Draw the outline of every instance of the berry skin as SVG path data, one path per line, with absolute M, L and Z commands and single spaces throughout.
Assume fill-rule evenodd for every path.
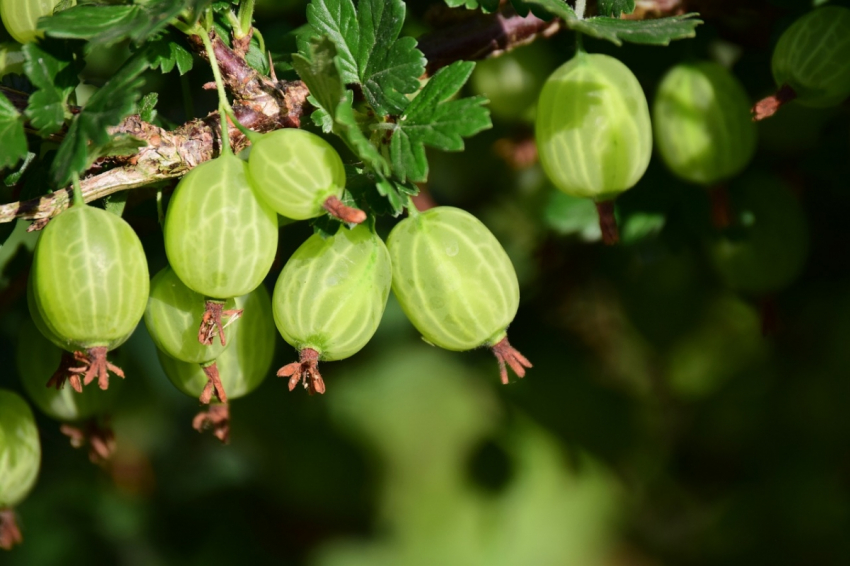
M 114 402 L 117 390 L 114 386 L 105 391 L 95 388 L 85 388 L 81 394 L 70 388 L 55 389 L 44 385 L 60 365 L 62 358 L 68 354 L 49 342 L 39 331 L 34 323 L 27 321 L 20 330 L 17 351 L 17 365 L 22 384 L 29 397 L 42 413 L 60 422 L 79 422 L 108 413 Z
M 200 398 L 202 403 L 209 404 L 208 408 L 196 415 L 193 421 L 193 427 L 200 432 L 211 428 L 214 435 L 225 444 L 229 438 L 229 410 L 228 399 L 239 398 L 253 391 L 267 377 L 273 361 L 275 345 L 275 330 L 270 297 L 265 287 L 261 285 L 249 294 L 236 299 L 236 306 L 245 312 L 231 335 L 230 344 L 213 363 L 205 364 L 188 363 L 172 358 L 158 349 L 157 353 L 163 370 L 174 386 L 187 395 Z M 210 404 L 214 388 L 220 403 Z
M 18 395 L 10 391 L 0 389 L 0 548 L 8 550 L 22 541 L 12 508 L 24 500 L 36 482 L 41 460 L 41 448 L 38 432 L 32 412 L 27 403 Z
M 689 182 L 709 187 L 738 174 L 751 161 L 756 145 L 756 129 L 750 114 L 750 102 L 744 89 L 735 77 L 719 64 L 712 62 L 699 62 L 692 64 L 680 64 L 671 69 L 662 79 L 653 107 L 653 122 L 656 146 L 664 161 L 674 174 Z
M 253 144 L 248 162 L 249 177 L 258 196 L 280 215 L 296 220 L 303 220 L 317 217 L 328 211 L 346 221 L 358 223 L 365 219 L 365 213 L 342 205 L 340 200 L 344 191 L 346 180 L 345 172 L 341 158 L 333 147 L 321 137 L 303 130 L 287 128 L 266 134 Z
M 763 295 L 778 291 L 789 285 L 802 272 L 808 253 L 809 236 L 806 218 L 797 199 L 790 189 L 777 178 L 761 174 L 754 174 L 742 179 L 741 185 L 729 191 L 737 222 L 713 240 L 710 246 L 710 253 L 716 268 L 724 281 L 735 290 L 752 295 Z
M 191 171 L 180 181 L 168 206 L 164 227 L 166 252 L 170 265 L 186 286 L 207 298 L 223 300 L 247 294 L 258 287 L 270 269 L 276 252 L 278 235 L 277 217 L 274 211 L 256 197 L 247 179 L 245 163 L 234 155 L 225 155 L 203 163 Z
M 6 29 L 15 40 L 22 44 L 34 41 L 36 38 L 43 37 L 43 32 L 37 31 L 37 23 L 39 18 L 52 15 L 55 7 L 59 4 L 61 0 L 1 0 L 0 5 L 0 16 Z
M 198 331 L 198 323 L 204 316 L 206 302 L 204 297 L 187 287 L 170 267 L 165 267 L 152 279 L 150 295 L 145 313 L 145 323 L 151 337 L 159 350 L 171 357 L 184 362 L 199 364 L 210 362 L 218 358 L 226 348 L 228 344 L 214 343 L 211 336 L 209 342 L 199 340 Z M 235 299 L 228 299 L 222 308 L 235 313 Z M 207 328 L 208 333 L 217 330 Z
M 850 9 L 837 6 L 827 6 L 812 11 L 795 21 L 781 36 L 775 48 L 772 59 L 772 70 L 777 86 L 787 85 L 794 91 L 797 100 L 804 105 L 814 107 L 828 107 L 838 105 L 850 96 Z
M 392 270 L 387 246 L 368 226 L 360 225 L 351 230 L 341 228 L 334 236 L 324 239 L 316 233 L 297 249 L 282 270 L 275 287 L 273 297 L 275 323 L 284 340 L 301 352 L 301 361 L 286 366 L 278 372 L 279 376 L 291 377 L 289 385 L 291 391 L 301 378 L 310 392 L 324 392 L 324 385 L 316 367 L 318 360 L 331 361 L 348 358 L 364 347 L 375 333 L 384 311 L 391 286 Z
M 648 107 L 642 88 L 630 70 L 615 58 L 605 55 L 579 52 L 574 58 L 560 67 L 547 79 L 539 98 L 536 120 L 536 137 L 541 163 L 548 176 L 558 189 L 572 196 L 607 201 L 635 185 L 645 172 L 651 156 L 652 136 Z
M 500 362 L 502 381 L 508 383 L 504 362 L 508 362 L 521 378 L 525 372 L 522 366 L 531 367 L 527 360 L 507 343 L 507 328 L 517 313 L 519 302 L 519 287 L 515 271 L 507 254 L 491 232 L 474 216 L 458 208 L 442 206 L 409 217 L 398 224 L 391 232 L 388 243 L 393 270 L 392 288 L 408 318 L 427 341 L 448 350 L 465 351 L 484 346 L 492 348 Z
M 246 296 L 238 297 L 235 301 L 237 307 L 244 310 L 244 314 L 231 332 L 228 347 L 214 360 L 229 400 L 235 399 L 246 395 L 259 386 L 268 374 L 274 356 L 275 340 L 275 330 L 268 291 L 262 285 Z M 158 356 L 164 371 L 175 387 L 188 396 L 199 398 L 208 383 L 208 377 L 201 364 L 177 360 L 158 348 Z
M 79 353 L 80 361 L 89 364 L 84 383 L 88 385 L 96 376 L 102 390 L 108 387 L 107 369 L 117 369 L 106 361 L 106 352 L 131 334 L 144 313 L 149 291 L 149 279 L 146 258 L 140 241 L 130 226 L 121 218 L 103 210 L 87 206 L 75 206 L 51 220 L 43 230 L 35 248 L 32 271 L 32 302 L 48 330 L 47 337 L 58 337 L 61 348 Z M 87 352 L 88 360 L 81 352 Z

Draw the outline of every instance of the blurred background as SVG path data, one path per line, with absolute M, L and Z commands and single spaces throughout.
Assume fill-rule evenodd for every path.
M 621 566 L 750 564 L 850 564 L 850 374 L 850 224 L 850 106 L 818 111 L 791 104 L 759 126 L 759 148 L 747 171 L 724 188 L 733 204 L 756 185 L 786 186 L 806 224 L 792 244 L 775 237 L 757 252 L 780 261 L 790 252 L 804 258 L 777 290 L 748 289 L 724 276 L 719 240 L 746 241 L 747 235 L 722 233 L 712 226 L 712 199 L 704 188 L 678 181 L 656 155 L 643 179 L 616 202 L 622 243 L 603 247 L 592 202 L 574 200 L 554 190 L 535 162 L 532 139 L 533 94 L 550 71 L 573 56 L 574 36 L 563 33 L 505 56 L 495 74 L 482 65 L 468 89 L 493 98 L 494 128 L 468 141 L 465 153 L 432 153 L 427 195 L 436 203 L 466 208 L 484 221 L 510 254 L 522 285 L 522 304 L 510 332 L 511 342 L 535 364 L 525 379 L 500 386 L 496 361 L 488 350 L 453 354 L 422 342 L 392 296 L 376 338 L 350 360 L 321 364 L 328 393 L 310 398 L 300 387 L 290 394 L 273 370 L 296 359 L 296 352 L 278 338 L 274 368 L 256 392 L 232 404 L 231 444 L 225 446 L 189 426 L 199 406 L 165 379 L 143 324 L 114 356 L 127 375 L 112 419 L 119 447 L 111 465 L 99 469 L 59 431 L 58 423 L 38 414 L 44 458 L 37 487 L 17 510 L 26 543 L 0 557 L 9 566 L 76 563 L 125 565 L 266 563 L 326 566 L 385 565 L 546 565 Z M 769 57 L 780 32 L 813 6 L 811 0 L 701 2 L 705 21 L 695 37 L 662 49 L 585 40 L 586 50 L 616 55 L 635 72 L 651 104 L 660 79 L 669 67 L 686 60 L 713 59 L 730 67 L 754 101 L 774 91 Z M 20 222 L 0 253 L 0 387 L 23 391 L 14 363 L 18 332 L 27 315 L 25 289 L 34 238 Z M 178 124 L 215 108 L 214 92 L 200 90 L 212 75 L 199 60 L 187 76 L 149 74 L 148 90 L 182 92 L 189 96 L 161 96 L 157 109 L 162 124 Z M 257 0 L 256 21 L 284 76 L 292 31 L 304 23 L 304 1 Z M 166 264 L 152 189 L 132 190 L 125 215 L 145 244 L 152 275 Z M 127 56 L 127 46 L 91 54 L 83 78 L 95 89 Z M 408 3 L 407 33 L 418 36 L 448 17 L 441 7 L 417 1 Z M 304 222 L 282 227 L 279 260 L 265 284 L 270 290 L 285 259 L 313 232 Z M 396 219 L 380 218 L 379 230 L 388 234 Z M 2 186 L 3 203 L 20 197 Z

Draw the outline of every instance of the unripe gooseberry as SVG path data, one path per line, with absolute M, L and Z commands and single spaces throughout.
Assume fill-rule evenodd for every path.
M 196 416 L 192 425 L 199 431 L 210 428 L 222 442 L 227 442 L 229 435 L 229 408 L 227 401 L 247 395 L 262 383 L 268 374 L 274 357 L 275 343 L 275 326 L 272 314 L 271 300 L 268 292 L 262 284 L 248 295 L 235 298 L 236 305 L 244 314 L 230 335 L 228 346 L 215 361 L 205 364 L 189 363 L 174 359 L 158 349 L 157 353 L 164 372 L 175 387 L 185 394 L 194 397 L 200 397 L 202 402 L 210 404 L 212 387 L 221 387 L 222 394 L 215 392 L 221 402 L 211 404 L 209 408 Z M 213 373 L 220 383 L 211 385 L 211 377 Z
M 753 110 L 756 121 L 771 116 L 785 103 L 795 100 L 806 106 L 821 108 L 835 106 L 850 96 L 850 9 L 838 6 L 824 6 L 808 13 L 796 20 L 782 35 L 777 43 L 772 56 L 772 71 L 778 90 L 776 94 L 757 103 Z
M 493 115 L 506 120 L 514 120 L 533 121 L 534 107 L 541 89 L 548 75 L 555 66 L 551 64 L 549 52 L 537 42 L 530 45 L 520 47 L 497 57 L 477 62 L 470 80 L 474 93 L 486 96 L 489 100 L 489 107 Z
M 448 350 L 465 351 L 484 346 L 492 348 L 499 361 L 502 381 L 507 384 L 506 362 L 521 378 L 531 364 L 507 342 L 507 328 L 517 313 L 519 302 L 519 285 L 512 263 L 495 236 L 474 216 L 458 208 L 442 206 L 411 215 L 392 230 L 388 242 L 393 271 L 392 289 L 408 318 L 427 341 Z
M 258 287 L 270 269 L 277 249 L 278 230 L 276 213 L 255 195 L 248 181 L 245 162 L 232 155 L 224 154 L 196 167 L 181 179 L 168 206 L 164 226 L 166 255 L 172 268 L 187 287 L 208 298 L 225 299 L 247 294 Z
M 222 318 L 225 300 L 250 293 L 259 286 L 271 268 L 277 248 L 278 234 L 277 214 L 256 195 L 248 180 L 246 164 L 234 155 L 226 153 L 217 158 L 203 163 L 188 173 L 179 183 L 169 204 L 164 225 L 166 255 L 173 270 L 186 286 L 207 299 L 204 320 L 197 322 L 218 328 L 221 340 L 225 343 Z M 205 335 L 202 327 L 197 336 Z
M 22 541 L 12 508 L 22 502 L 35 484 L 37 478 L 41 460 L 41 448 L 38 432 L 32 412 L 27 403 L 19 396 L 11 391 L 0 389 L 0 548 L 8 550 Z
M 724 281 L 735 290 L 754 295 L 764 295 L 778 291 L 789 285 L 802 272 L 808 253 L 809 239 L 807 221 L 797 198 L 781 179 L 765 174 L 753 174 L 744 178 L 729 191 L 732 207 L 736 220 L 728 229 L 714 237 L 709 248 L 715 266 Z
M 217 329 L 208 324 L 201 327 L 202 336 L 199 336 L 198 322 L 204 318 L 206 301 L 203 295 L 197 293 L 185 285 L 171 267 L 165 267 L 152 279 L 149 299 L 145 313 L 145 323 L 149 333 L 157 348 L 172 358 L 189 363 L 198 364 L 210 362 L 218 358 L 227 346 L 227 341 L 215 343 L 212 338 Z M 224 314 L 237 315 L 235 299 L 227 299 L 222 308 Z
M 557 69 L 547 80 L 540 95 L 536 120 L 536 138 L 542 167 L 556 187 L 569 195 L 602 201 L 609 200 L 635 185 L 645 172 L 651 156 L 652 136 L 648 106 L 641 86 L 631 71 L 617 59 L 606 55 L 580 53 Z
M 296 220 L 314 218 L 328 212 L 347 222 L 360 223 L 366 218 L 362 211 L 345 206 L 341 202 L 346 182 L 345 170 L 340 156 L 330 144 L 318 135 L 299 129 L 285 128 L 264 135 L 252 143 L 248 164 L 249 177 L 258 196 L 280 215 Z
M 721 65 L 713 62 L 682 63 L 669 70 L 659 86 L 653 108 L 653 122 L 656 146 L 664 161 L 674 174 L 687 181 L 709 187 L 719 182 L 733 177 L 746 167 L 753 155 L 756 144 L 756 128 L 750 116 L 750 102 L 744 89 L 737 79 Z
M 275 323 L 284 340 L 300 351 L 301 361 L 287 365 L 278 372 L 279 376 L 290 377 L 289 386 L 290 391 L 302 380 L 310 392 L 324 393 L 325 387 L 317 366 L 319 360 L 328 361 L 340 360 L 351 356 L 364 347 L 375 333 L 382 317 L 391 287 L 392 270 L 388 248 L 369 226 L 360 225 L 350 230 L 342 228 L 334 236 L 327 238 L 314 234 L 298 248 L 284 266 L 274 289 L 273 300 Z
M 52 15 L 55 7 L 59 4 L 61 0 L 1 0 L 0 5 L 0 16 L 6 29 L 13 38 L 20 43 L 27 43 L 43 36 L 43 32 L 36 30 L 39 18 Z
M 17 359 L 18 372 L 22 383 L 29 397 L 41 412 L 58 421 L 68 423 L 76 423 L 98 416 L 103 416 L 111 410 L 118 389 L 115 384 L 106 391 L 95 388 L 85 388 L 80 394 L 70 387 L 57 389 L 45 385 L 62 362 L 62 358 L 68 354 L 48 341 L 31 321 L 26 321 L 21 327 L 18 334 Z
M 260 286 L 249 294 L 235 300 L 237 306 L 245 313 L 231 333 L 228 347 L 214 360 L 229 400 L 243 397 L 258 387 L 267 376 L 273 360 L 275 345 L 275 329 L 270 296 L 264 286 Z M 158 350 L 159 359 L 167 376 L 175 387 L 188 396 L 197 398 L 201 395 L 208 382 L 208 376 L 203 370 L 203 364 L 185 362 L 172 357 L 162 350 Z
M 88 366 L 84 380 L 86 385 L 96 377 L 102 390 L 108 387 L 108 368 L 123 378 L 123 371 L 106 361 L 106 352 L 133 332 L 144 312 L 149 290 L 149 279 L 146 258 L 141 243 L 132 228 L 121 218 L 104 210 L 84 205 L 76 205 L 51 220 L 43 230 L 35 247 L 31 279 L 33 302 L 49 332 L 46 336 L 59 338 L 61 347 L 69 351 L 80 352 L 79 360 Z

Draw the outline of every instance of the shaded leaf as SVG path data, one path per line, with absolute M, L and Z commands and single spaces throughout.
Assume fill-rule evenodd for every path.
M 151 67 L 155 69 L 159 68 L 163 74 L 171 72 L 176 67 L 181 76 L 193 68 L 193 59 L 192 55 L 174 33 L 168 33 L 159 38 L 148 43 L 145 48 L 149 50 L 151 61 Z
M 20 160 L 26 157 L 28 153 L 26 136 L 24 130 L 24 118 L 7 97 L 0 92 L 0 170 L 13 166 Z
M 645 20 L 625 20 L 602 17 L 591 18 L 573 22 L 570 26 L 573 30 L 582 32 L 590 36 L 610 41 L 618 46 L 625 42 L 665 46 L 674 40 L 696 37 L 695 28 L 704 22 L 696 18 L 696 12 L 682 15 L 664 18 Z
M 184 0 L 150 0 L 130 5 L 100 5 L 82 4 L 39 20 L 39 27 L 52 37 L 88 40 L 93 45 L 111 45 L 129 38 L 137 46 L 160 33 L 186 9 L 190 3 Z
M 150 67 L 149 55 L 148 51 L 140 51 L 125 62 L 115 75 L 94 94 L 80 113 L 74 118 L 54 160 L 51 170 L 54 183 L 58 186 L 67 186 L 73 172 L 82 172 L 109 147 L 112 138 L 107 129 L 116 125 L 125 117 L 135 112 L 136 102 L 140 96 L 139 89 L 144 82 L 140 75 Z
M 629 14 L 633 12 L 635 8 L 635 0 L 599 0 L 598 5 L 598 14 L 601 16 L 611 16 L 615 18 L 619 18 L 620 14 L 623 13 Z
M 67 104 L 68 98 L 79 83 L 78 74 L 80 70 L 79 60 L 75 56 L 78 51 L 66 42 L 53 40 L 26 44 L 23 48 L 26 59 L 24 70 L 31 83 L 37 89 L 31 95 L 25 113 L 31 124 L 43 137 L 58 132 L 64 124 L 68 111 Z
M 393 170 L 402 181 L 409 179 L 415 182 L 427 181 L 428 167 L 425 145 L 447 151 L 461 151 L 464 147 L 464 139 L 492 126 L 488 110 L 483 105 L 487 99 L 481 96 L 450 100 L 466 82 L 475 66 L 472 62 L 459 61 L 441 69 L 430 80 L 399 119 L 391 140 L 390 148 Z

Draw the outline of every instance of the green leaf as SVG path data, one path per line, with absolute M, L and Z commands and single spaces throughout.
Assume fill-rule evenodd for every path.
M 26 44 L 23 49 L 26 59 L 24 71 L 33 86 L 38 89 L 30 96 L 28 107 L 25 112 L 32 126 L 44 137 L 57 132 L 63 127 L 68 112 L 67 103 L 68 98 L 79 83 L 77 76 L 81 69 L 77 53 L 78 49 L 64 41 L 49 40 L 43 42 Z
M 326 37 L 312 37 L 302 51 L 292 56 L 292 65 L 309 90 L 314 101 L 332 117 L 337 106 L 343 98 L 345 89 L 337 63 L 337 51 L 334 44 Z
M 560 0 L 525 0 L 526 4 L 540 7 L 549 13 L 562 19 L 566 27 L 593 37 L 610 41 L 618 46 L 625 42 L 655 45 L 668 45 L 670 41 L 694 37 L 696 27 L 704 22 L 696 18 L 699 14 L 693 13 L 649 20 L 624 20 L 602 16 L 584 19 L 578 19 L 574 11 L 567 4 Z M 630 2 L 630 0 L 609 0 L 610 5 L 622 5 Z
M 384 175 L 389 175 L 389 165 L 377 149 L 369 141 L 362 132 L 353 110 L 353 93 L 345 89 L 339 68 L 340 62 L 335 45 L 326 37 L 312 37 L 304 47 L 304 53 L 294 54 L 292 61 L 294 68 L 310 90 L 312 101 L 322 110 L 314 113 L 313 120 L 327 132 L 332 131 L 341 137 L 358 157 L 375 170 Z
M 82 4 L 39 20 L 38 25 L 48 35 L 54 37 L 88 40 L 91 45 L 111 45 L 129 38 L 135 45 L 140 45 L 150 38 L 158 35 L 188 7 L 186 0 L 148 0 L 137 4 L 127 5 L 100 5 Z
M 355 154 L 367 165 L 379 174 L 385 176 L 390 174 L 389 164 L 380 152 L 368 139 L 363 133 L 355 115 L 353 107 L 353 95 L 352 91 L 346 91 L 346 95 L 337 107 L 335 115 L 335 121 L 339 128 L 341 135 Z
M 163 74 L 171 72 L 176 67 L 181 76 L 193 68 L 193 60 L 192 55 L 174 33 L 168 33 L 159 38 L 148 43 L 145 48 L 148 49 L 151 56 L 151 67 L 155 69 L 159 68 Z
M 27 152 L 26 156 L 24 156 L 23 161 L 19 167 L 14 171 L 6 176 L 3 180 L 3 184 L 7 187 L 11 187 L 19 183 L 24 174 L 28 171 L 30 166 L 34 161 L 36 154 L 32 152 Z
M 0 92 L 0 170 L 13 166 L 20 160 L 27 156 L 27 142 L 24 130 L 24 118 L 7 97 Z
M 448 151 L 461 151 L 464 147 L 463 137 L 468 137 L 492 126 L 488 110 L 482 106 L 487 100 L 482 96 L 450 100 L 466 82 L 475 66 L 472 62 L 459 61 L 441 69 L 430 80 L 399 119 L 390 144 L 390 152 L 394 172 L 402 181 L 409 179 L 415 182 L 427 181 L 428 166 L 425 150 L 425 145 Z
M 524 4 L 531 6 L 538 6 L 550 14 L 560 18 L 567 24 L 573 21 L 578 21 L 577 15 L 570 6 L 569 6 L 562 0 L 524 0 Z
M 157 113 L 155 108 L 158 102 L 158 93 L 152 92 L 144 96 L 139 104 L 139 112 L 141 120 L 151 123 L 155 120 Z
M 631 14 L 635 8 L 635 0 L 599 0 L 598 5 L 598 12 L 600 16 L 611 16 L 618 19 L 621 13 Z
M 116 125 L 127 116 L 135 112 L 136 102 L 140 96 L 139 89 L 144 82 L 140 75 L 150 67 L 151 54 L 144 50 L 138 52 L 125 62 L 115 75 L 94 94 L 79 114 L 74 118 L 54 160 L 51 170 L 54 183 L 58 186 L 67 186 L 73 172 L 82 173 L 96 159 L 108 151 L 112 138 L 107 129 Z
M 695 28 L 703 22 L 697 18 L 697 12 L 664 18 L 645 20 L 626 20 L 601 17 L 590 18 L 573 22 L 568 26 L 575 31 L 582 32 L 590 36 L 610 41 L 618 46 L 625 42 L 665 46 L 674 40 L 691 38 L 696 35 Z
M 127 203 L 128 191 L 120 191 L 120 192 L 107 196 L 104 200 L 103 204 L 105 210 L 119 217 L 122 216 Z
M 358 12 L 351 0 L 314 0 L 307 6 L 307 17 L 316 34 L 327 35 L 337 48 L 340 73 L 344 84 L 359 83 L 367 101 L 378 114 L 382 115 L 402 113 L 408 102 L 406 95 L 415 92 L 420 87 L 418 79 L 424 71 L 426 60 L 416 46 L 416 41 L 410 37 L 398 38 L 405 19 L 405 6 L 402 0 L 360 0 Z

